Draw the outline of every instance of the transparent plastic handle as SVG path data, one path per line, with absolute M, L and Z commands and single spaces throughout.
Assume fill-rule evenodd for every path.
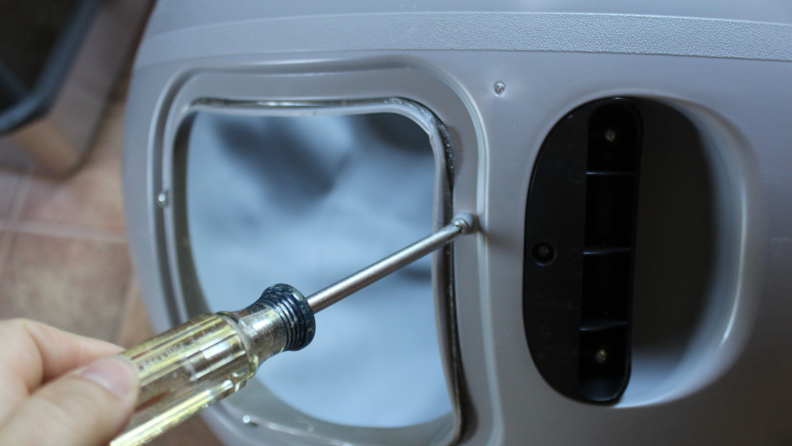
M 258 367 L 258 360 L 246 347 L 240 334 L 223 316 L 215 314 L 204 314 L 122 353 L 137 364 L 140 375 L 140 394 L 136 411 L 126 429 L 111 442 L 110 446 L 130 446 L 144 444 L 198 412 L 242 388 L 248 379 L 254 375 Z
M 179 424 L 199 411 L 238 391 L 256 372 L 261 362 L 285 350 L 300 350 L 312 341 L 315 330 L 315 322 L 312 310 L 305 297 L 290 285 L 276 284 L 266 289 L 258 300 L 241 311 L 201 315 L 121 354 L 136 362 L 140 378 L 140 391 L 136 411 L 124 431 L 109 444 L 113 446 L 133 446 L 145 444 L 167 430 Z

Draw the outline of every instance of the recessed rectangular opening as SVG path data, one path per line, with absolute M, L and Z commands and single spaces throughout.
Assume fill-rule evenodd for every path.
M 195 295 L 184 292 L 188 313 L 241 309 L 253 302 L 268 285 L 287 282 L 307 296 L 432 232 L 436 184 L 438 148 L 433 147 L 424 124 L 395 112 L 339 113 L 338 107 L 325 114 L 319 107 L 303 113 L 289 108 L 259 115 L 249 109 L 213 111 L 209 106 L 193 114 L 183 131 L 184 149 L 176 156 L 183 169 L 186 196 L 183 203 L 185 235 L 180 241 L 189 247 L 190 259 L 180 262 L 182 271 L 194 267 L 194 281 L 182 274 L 182 288 L 194 287 Z M 433 434 L 452 428 L 454 420 L 437 335 L 431 258 L 426 257 L 317 315 L 317 333 L 312 344 L 298 353 L 282 353 L 263 364 L 256 378 L 266 387 L 266 403 L 280 407 L 274 414 L 293 413 L 316 422 L 316 426 L 353 426 L 357 428 L 410 427 L 431 421 Z M 343 437 L 336 428 L 327 428 Z

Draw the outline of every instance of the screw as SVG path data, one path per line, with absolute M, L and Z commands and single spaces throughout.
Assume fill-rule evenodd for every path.
M 613 143 L 616 139 L 617 135 L 615 131 L 611 129 L 607 129 L 604 134 L 604 138 L 609 142 Z
M 169 204 L 169 194 L 167 190 L 162 190 L 157 196 L 156 201 L 159 206 L 164 208 L 168 206 Z
M 598 364 L 602 365 L 607 359 L 607 352 L 605 349 L 601 349 L 596 352 L 595 356 L 595 360 Z
M 258 426 L 258 423 L 252 420 L 252 418 L 248 415 L 244 415 L 242 418 L 242 422 L 247 425 L 254 427 Z
M 497 81 L 494 85 L 494 90 L 497 95 L 501 95 L 504 93 L 506 86 L 503 82 Z
M 548 264 L 554 260 L 555 254 L 553 246 L 547 242 L 539 242 L 533 246 L 532 253 L 535 261 L 540 264 L 544 265 Z

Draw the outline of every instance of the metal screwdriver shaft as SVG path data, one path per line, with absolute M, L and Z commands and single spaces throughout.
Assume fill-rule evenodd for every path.
M 318 312 L 406 266 L 449 243 L 461 235 L 471 233 L 475 228 L 475 218 L 467 212 L 456 215 L 450 224 L 419 241 L 329 286 L 307 297 L 307 301 L 314 313 Z
M 433 234 L 306 298 L 297 289 L 285 284 L 278 284 L 268 287 L 252 305 L 239 311 L 201 315 L 122 353 L 137 364 L 140 378 L 140 392 L 135 413 L 125 430 L 111 442 L 111 446 L 136 446 L 144 444 L 203 409 L 232 394 L 244 386 L 266 359 L 284 351 L 297 351 L 311 343 L 315 332 L 314 314 L 445 245 L 461 235 L 475 232 L 476 218 L 467 212 L 456 215 L 451 223 Z

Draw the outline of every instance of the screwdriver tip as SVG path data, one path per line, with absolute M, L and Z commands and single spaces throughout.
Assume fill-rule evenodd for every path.
M 453 217 L 452 224 L 460 228 L 462 234 L 469 234 L 475 232 L 477 229 L 477 220 L 476 216 L 468 212 L 460 212 Z

